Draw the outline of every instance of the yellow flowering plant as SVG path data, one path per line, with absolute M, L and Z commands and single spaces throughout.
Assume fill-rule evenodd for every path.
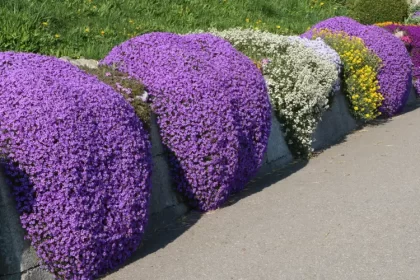
M 381 59 L 366 47 L 362 39 L 358 37 L 350 36 L 346 33 L 342 32 L 334 33 L 326 29 L 314 31 L 313 38 L 320 37 L 339 54 L 343 65 L 343 88 L 350 102 L 352 111 L 356 118 L 364 120 L 372 120 L 382 114 L 378 109 L 382 104 L 384 97 L 379 93 L 380 88 L 377 76 L 382 64 Z

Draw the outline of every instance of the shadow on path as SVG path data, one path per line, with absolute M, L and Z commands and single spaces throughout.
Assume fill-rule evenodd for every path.
M 164 248 L 190 229 L 205 214 L 197 211 L 193 210 L 184 216 L 170 224 L 167 227 L 156 230 L 145 235 L 142 244 L 123 266 L 118 269 L 120 269 L 147 256 L 147 255 L 152 254 Z M 286 178 L 306 166 L 308 161 L 297 161 L 285 167 L 276 170 L 254 179 L 240 192 L 232 196 L 221 209 L 233 205 L 242 199 L 259 192 L 277 182 Z M 118 270 L 116 270 L 111 273 L 103 276 L 110 275 Z
M 235 204 L 239 201 L 245 198 L 254 194 L 262 191 L 266 188 L 290 176 L 303 168 L 308 164 L 308 160 L 296 160 L 288 165 L 265 174 L 262 176 L 254 178 L 251 182 L 247 184 L 245 188 L 240 192 L 234 195 L 225 203 L 221 209 L 228 207 Z

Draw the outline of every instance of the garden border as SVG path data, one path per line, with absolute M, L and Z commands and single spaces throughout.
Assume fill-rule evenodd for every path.
M 9 194 L 9 189 L 0 170 L 0 223 L 3 227 L 0 227 L 0 280 L 15 280 L 19 279 L 32 280 L 41 280 L 53 279 L 52 275 L 41 269 L 38 264 L 38 260 L 32 247 L 23 238 L 24 232 L 20 224 L 18 215 L 13 198 Z M 156 120 L 156 116 L 152 114 L 151 131 L 153 166 L 152 184 L 153 184 L 147 232 L 151 233 L 158 229 L 163 228 L 173 221 L 185 215 L 190 209 L 180 196 L 174 190 L 165 149 L 160 139 L 159 130 Z M 351 116 L 345 95 L 339 90 L 335 95 L 330 109 L 326 111 L 314 134 L 313 148 L 317 151 L 327 148 L 340 142 L 343 138 L 361 125 Z M 274 112 L 272 112 L 272 126 L 263 166 L 259 170 L 256 177 L 260 177 L 275 170 L 279 169 L 293 162 L 293 157 L 284 139 L 280 124 Z M 413 86 L 406 107 L 415 103 L 417 98 Z

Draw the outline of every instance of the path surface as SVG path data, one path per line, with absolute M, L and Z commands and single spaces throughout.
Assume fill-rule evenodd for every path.
M 398 117 L 383 125 L 370 126 L 347 137 L 346 141 L 327 150 L 307 163 L 296 165 L 250 187 L 227 207 L 202 216 L 193 212 L 181 222 L 164 231 L 158 232 L 146 242 L 129 264 L 104 279 L 109 280 L 172 280 L 197 280 L 315 279 L 420 279 L 420 108 Z

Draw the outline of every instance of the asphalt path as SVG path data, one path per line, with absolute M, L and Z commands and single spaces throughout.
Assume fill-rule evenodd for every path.
M 143 246 L 123 268 L 103 278 L 107 280 L 173 280 L 197 280 L 322 279 L 420 279 L 420 109 L 415 109 L 384 123 L 368 126 L 350 135 L 341 143 L 326 150 L 308 162 L 300 162 L 266 176 L 249 185 L 245 191 L 234 197 L 226 207 L 204 215 L 194 212 L 167 228 L 149 235 Z

